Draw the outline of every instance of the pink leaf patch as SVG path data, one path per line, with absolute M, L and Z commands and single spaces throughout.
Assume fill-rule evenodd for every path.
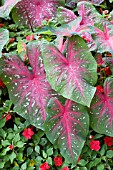
M 96 93 L 92 102 L 91 107 L 91 125 L 94 130 L 100 133 L 103 133 L 109 136 L 113 136 L 113 80 L 112 78 L 108 78 L 105 80 L 104 87 L 104 93 L 102 93 L 98 91 Z
M 37 44 L 33 43 L 35 44 L 29 44 L 27 51 L 28 55 L 28 59 L 32 68 L 31 72 L 17 56 L 12 56 L 12 57 L 8 59 L 4 59 L 2 66 L 3 73 L 2 75 L 4 82 L 6 81 L 10 96 L 10 97 L 12 101 L 15 105 L 15 111 L 22 116 L 27 119 L 33 124 L 38 127 L 41 128 L 43 127 L 43 122 L 46 118 L 46 112 L 45 108 L 47 104 L 47 102 L 50 96 L 51 90 L 49 83 L 47 82 L 43 64 L 40 55 Z
M 95 28 L 95 37 L 94 39 L 98 49 L 98 52 L 102 53 L 107 51 L 108 52 L 109 52 L 113 54 L 113 25 L 112 25 L 108 22 L 106 22 L 103 27 L 104 30 L 103 31 L 98 28 Z
M 88 128 L 89 120 L 86 108 L 83 106 L 75 103 L 70 100 L 66 100 L 64 105 L 57 99 L 59 98 L 52 98 L 49 103 L 48 106 L 47 112 L 48 114 L 47 120 L 45 123 L 45 130 L 46 134 L 50 140 L 54 145 L 60 149 L 61 153 L 66 159 L 67 161 L 75 164 L 77 162 L 79 155 L 80 154 L 86 138 L 88 132 Z
M 44 45 L 43 51 L 42 52 L 44 61 L 45 71 L 46 69 L 47 78 L 53 89 L 63 96 L 76 102 L 90 107 L 90 103 L 94 95 L 96 89 L 93 86 L 96 82 L 97 77 L 96 72 L 97 67 L 96 62 L 93 57 L 89 51 L 87 46 L 84 41 L 80 37 L 76 36 L 74 36 L 69 39 L 66 55 L 66 58 L 55 46 L 51 45 Z

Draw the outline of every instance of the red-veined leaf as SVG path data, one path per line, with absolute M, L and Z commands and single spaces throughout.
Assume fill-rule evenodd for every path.
M 82 149 L 88 132 L 89 124 L 89 117 L 87 112 L 86 107 L 83 106 L 72 101 L 67 99 L 64 105 L 57 99 L 59 98 L 51 98 L 49 104 L 48 103 L 47 114 L 48 114 L 47 119 L 44 125 L 46 134 L 49 139 L 54 145 L 55 146 L 60 149 L 61 153 L 65 158 L 67 162 L 71 163 L 76 164 L 77 161 Z
M 9 39 L 9 31 L 5 29 L 1 28 L 0 29 L 0 58 L 2 55 L 2 53 L 1 53 L 4 46 L 7 42 Z
M 22 0 L 6 0 L 6 1 L 3 6 L 0 7 L 0 16 L 1 18 L 5 18 L 9 16 L 10 12 L 15 5 L 20 1 Z
M 13 56 L 8 59 L 1 60 L 1 64 L 2 70 L 1 76 L 0 76 L 6 84 L 8 88 L 11 101 L 14 103 L 15 108 L 14 110 L 19 114 L 30 121 L 30 123 L 35 125 L 35 126 L 39 128 L 43 128 L 43 122 L 46 118 L 46 112 L 45 108 L 48 100 L 50 96 L 51 90 L 50 86 L 46 79 L 46 75 L 44 69 L 44 68 L 41 57 L 40 58 L 40 53 L 38 49 L 38 45 L 34 43 L 30 43 L 27 50 L 28 57 L 32 70 L 28 70 L 27 66 L 24 65 L 23 61 L 16 56 Z
M 107 22 L 103 24 L 103 32 L 101 29 L 97 28 L 95 28 L 95 30 L 94 39 L 99 53 L 108 52 L 112 53 L 113 55 L 113 25 L 108 22 Z
M 93 129 L 99 133 L 108 135 L 109 136 L 113 136 L 113 78 L 107 78 L 104 83 L 104 93 L 102 93 L 98 91 L 96 92 L 94 97 L 92 101 L 91 107 L 91 111 L 89 112 L 91 112 L 90 117 L 91 115 L 91 125 Z
M 30 27 L 31 29 L 33 26 L 37 26 L 41 25 L 42 21 L 45 19 L 51 19 L 54 15 L 56 11 L 56 7 L 59 3 L 60 4 L 59 0 L 22 0 L 22 1 L 18 3 L 15 7 L 15 10 L 13 12 L 13 18 L 15 22 L 19 24 L 19 26 L 21 25 L 25 25 Z
M 48 80 L 53 89 L 63 96 L 76 102 L 85 105 L 89 107 L 92 99 L 94 95 L 96 89 L 92 86 L 96 83 L 97 76 L 96 72 L 97 68 L 97 65 L 95 60 L 89 51 L 87 46 L 85 42 L 78 36 L 72 36 L 69 40 L 66 55 L 66 59 L 64 55 L 53 45 L 43 45 L 42 53 L 44 62 L 44 64 Z

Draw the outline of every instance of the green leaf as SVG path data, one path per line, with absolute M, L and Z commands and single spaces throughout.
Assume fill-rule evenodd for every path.
M 45 151 L 43 150 L 42 149 L 42 154 L 43 158 L 47 158 L 47 155 Z
M 2 156 L 6 155 L 7 151 L 11 150 L 8 148 L 10 147 L 8 147 L 4 149 L 0 152 L 0 156 Z
M 112 158 L 113 156 L 113 151 L 112 150 L 108 150 L 106 153 L 106 157 L 108 158 Z
M 53 155 L 53 148 L 49 148 L 47 151 L 47 155 L 49 156 Z
M 84 160 L 85 159 L 81 159 L 77 164 L 81 166 L 84 166 L 89 162 Z
M 27 150 L 27 155 L 31 155 L 32 151 L 33 153 L 33 148 L 32 147 L 28 147 Z
M 0 169 L 4 168 L 4 166 L 5 162 L 0 162 Z
M 6 119 L 5 118 L 1 118 L 3 119 L 0 119 L 0 128 L 4 127 L 5 123 L 6 123 Z
M 27 163 L 26 162 L 22 164 L 21 168 L 22 170 L 26 170 L 27 168 Z
M 7 134 L 5 130 L 1 129 L 0 130 L 0 136 L 5 139 L 5 138 Z
M 35 150 L 37 153 L 40 153 L 40 148 L 41 147 L 37 146 L 36 145 Z
M 49 156 L 46 160 L 47 163 L 48 161 L 48 164 L 52 165 L 52 158 L 50 157 Z
M 105 170 L 104 164 L 101 164 L 97 166 L 97 170 Z
M 11 165 L 16 157 L 16 155 L 14 151 L 10 154 L 9 160 L 10 159 L 11 163 Z
M 17 147 L 22 148 L 26 143 L 21 142 L 23 141 L 18 141 L 16 145 Z
M 3 146 L 5 147 L 11 144 L 10 143 L 8 140 L 3 140 L 1 141 Z
M 14 144 L 15 144 L 20 140 L 20 136 L 18 132 L 13 139 Z
M 16 159 L 23 162 L 24 161 L 23 157 L 23 153 L 18 153 Z

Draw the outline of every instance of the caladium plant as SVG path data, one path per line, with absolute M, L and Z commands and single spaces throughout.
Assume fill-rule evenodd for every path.
M 21 32 L 24 37 L 16 37 L 17 45 L 14 53 L 3 53 L 8 50 L 7 45 L 3 50 L 3 47 L 7 42 L 12 33 L 8 35 L 8 30 L 0 27 L 0 52 L 4 54 L 0 61 L 0 77 L 4 82 L 8 89 L 10 99 L 14 106 L 14 111 L 25 118 L 30 123 L 40 129 L 44 130 L 48 138 L 60 151 L 66 160 L 66 161 L 75 165 L 83 147 L 88 133 L 89 125 L 97 132 L 111 136 L 113 135 L 113 84 L 112 72 L 104 75 L 106 69 L 112 70 L 113 56 L 112 58 L 113 48 L 112 42 L 113 40 L 113 27 L 111 19 L 103 17 L 92 4 L 98 5 L 104 0 L 93 0 L 89 3 L 85 1 L 67 1 L 68 5 L 72 2 L 75 9 L 72 12 L 72 5 L 63 7 L 59 7 L 56 13 L 56 7 L 60 5 L 61 0 L 33 0 L 35 1 L 27 0 L 6 0 L 0 11 L 0 17 L 4 18 L 8 16 L 12 8 L 13 19 L 21 25 L 27 25 L 29 33 L 29 26 L 34 31 L 35 39 L 33 37 L 33 42 L 28 43 L 25 39 L 26 30 Z M 48 22 L 42 27 L 42 23 L 43 19 L 47 20 L 53 17 L 54 15 L 55 19 Z M 24 51 L 25 58 L 21 60 L 22 57 L 16 55 L 17 50 L 19 55 Z M 102 57 L 108 54 L 109 51 L 109 57 Z M 103 88 L 99 86 L 103 84 Z M 70 8 L 64 8 L 68 6 Z

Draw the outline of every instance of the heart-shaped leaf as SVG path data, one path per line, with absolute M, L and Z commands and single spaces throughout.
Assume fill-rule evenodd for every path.
M 9 31 L 5 29 L 1 28 L 0 29 L 0 58 L 2 55 L 2 53 L 1 53 L 4 46 L 7 42 L 9 39 Z
M 60 149 L 61 153 L 65 158 L 67 162 L 71 163 L 76 164 L 77 161 L 83 147 L 86 137 L 88 133 L 89 121 L 89 117 L 87 112 L 86 107 L 83 106 L 72 101 L 67 99 L 64 105 L 57 99 L 59 98 L 52 98 L 49 103 L 47 111 L 48 115 L 47 119 L 44 125 L 46 134 L 49 139 L 54 145 L 55 146 Z
M 28 66 L 25 66 L 22 60 L 17 57 L 19 56 L 13 56 L 7 59 L 1 60 L 0 64 L 2 72 L 0 76 L 6 84 L 8 88 L 9 92 L 9 95 L 12 102 L 15 106 L 15 111 L 20 115 L 27 119 L 32 124 L 39 128 L 43 128 L 43 122 L 46 118 L 46 112 L 45 108 L 47 104 L 47 102 L 50 96 L 51 90 L 50 86 L 46 79 L 46 75 L 44 69 L 44 68 L 41 57 L 40 58 L 40 53 L 38 49 L 38 45 L 34 43 L 30 43 L 27 50 L 28 58 L 31 66 L 29 71 L 27 67 Z
M 92 113 L 90 115 L 91 119 L 91 125 L 93 129 L 99 133 L 108 135 L 109 136 L 113 136 L 113 78 L 108 78 L 105 80 L 104 87 L 104 93 L 102 93 L 97 90 L 94 97 L 92 101 L 91 108 L 90 112 Z
M 63 96 L 76 102 L 85 105 L 89 107 L 92 99 L 94 95 L 96 89 L 92 86 L 96 83 L 97 75 L 96 73 L 97 65 L 95 60 L 89 51 L 87 46 L 83 40 L 78 36 L 72 36 L 69 40 L 66 55 L 66 59 L 64 55 L 53 45 L 43 45 L 42 53 L 44 61 L 44 64 L 48 80 L 53 89 Z
M 13 18 L 16 23 L 20 26 L 21 25 L 25 25 L 30 27 L 31 28 L 35 26 L 37 26 L 41 25 L 42 21 L 45 19 L 51 19 L 54 15 L 55 14 L 57 5 L 61 4 L 60 3 L 60 0 L 22 0 L 22 1 L 18 3 L 15 7 L 15 10 L 13 12 Z

